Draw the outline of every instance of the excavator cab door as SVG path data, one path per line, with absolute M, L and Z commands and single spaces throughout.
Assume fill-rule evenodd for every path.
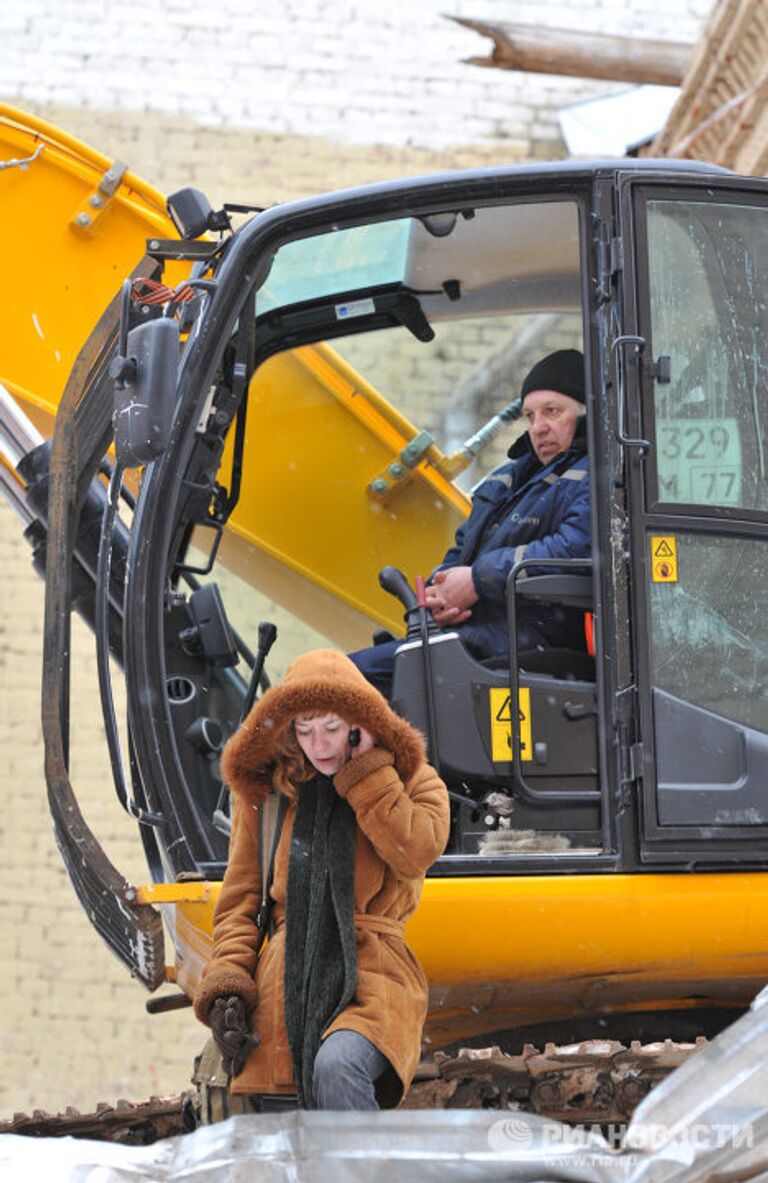
M 613 508 L 619 521 L 624 497 L 631 569 L 627 608 L 631 634 L 620 640 L 632 672 L 625 689 L 635 700 L 635 730 L 628 740 L 627 776 L 640 817 L 641 857 L 646 863 L 764 861 L 768 850 L 768 374 L 768 183 L 724 176 L 679 182 L 618 178 L 623 276 L 624 334 L 612 342 L 612 379 L 615 390 L 615 441 L 624 475 Z

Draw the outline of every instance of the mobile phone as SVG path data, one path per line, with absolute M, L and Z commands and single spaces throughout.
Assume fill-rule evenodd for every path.
M 349 746 L 353 748 L 359 746 L 361 737 L 359 728 L 351 728 L 349 732 L 348 739 Z

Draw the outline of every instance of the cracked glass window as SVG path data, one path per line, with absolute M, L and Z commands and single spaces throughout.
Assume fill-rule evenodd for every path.
M 766 392 L 768 388 L 768 318 L 764 279 L 768 262 L 768 215 L 763 207 L 741 204 L 650 201 L 648 219 L 651 320 L 654 358 L 669 357 L 670 380 L 653 384 L 658 501 L 763 510 L 766 506 Z
M 677 578 L 674 582 L 652 582 L 651 587 L 653 683 L 656 687 L 734 721 L 759 730 L 768 731 L 768 545 L 763 538 L 727 537 L 680 532 L 675 535 Z
M 766 511 L 766 434 L 768 411 L 768 318 L 764 288 L 768 262 L 768 210 L 740 202 L 690 202 L 654 200 L 647 205 L 653 358 L 669 357 L 670 381 L 654 381 L 653 423 L 656 483 L 649 496 L 662 505 L 672 503 L 687 515 L 702 510 L 700 530 L 666 530 L 669 540 L 649 541 L 653 681 L 656 688 L 745 726 L 768 732 L 768 538 L 758 516 Z M 655 562 L 659 545 L 667 545 L 668 558 Z

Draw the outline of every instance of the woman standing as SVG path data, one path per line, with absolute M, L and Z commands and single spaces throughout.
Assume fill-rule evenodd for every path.
M 407 1090 L 418 1062 L 427 1001 L 426 977 L 403 939 L 404 924 L 418 903 L 426 870 L 444 850 L 450 825 L 446 787 L 426 762 L 423 737 L 395 713 L 344 654 L 317 649 L 292 663 L 282 683 L 266 692 L 225 748 L 221 769 L 234 801 L 229 861 L 214 919 L 214 948 L 195 998 L 197 1018 L 210 1026 L 231 1076 L 231 1091 L 240 1094 L 297 1094 L 304 1108 L 371 1109 L 396 1105 Z M 256 918 L 261 899 L 258 806 L 274 788 L 288 803 L 276 851 L 272 887 L 274 933 L 259 958 Z

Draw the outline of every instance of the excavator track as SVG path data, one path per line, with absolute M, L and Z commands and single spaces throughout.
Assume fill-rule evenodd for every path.
M 425 1065 L 405 1098 L 404 1107 L 485 1108 L 517 1108 L 571 1124 L 594 1123 L 626 1123 L 641 1100 L 661 1081 L 707 1042 L 702 1036 L 693 1043 L 679 1043 L 668 1040 L 643 1045 L 635 1041 L 628 1047 L 614 1040 L 590 1040 L 568 1045 L 547 1044 L 543 1052 L 529 1043 L 519 1055 L 504 1054 L 499 1048 L 463 1049 L 452 1057 L 436 1051 L 431 1078 L 425 1079 Z
M 547 1044 L 543 1051 L 527 1044 L 520 1055 L 504 1054 L 498 1047 L 463 1049 L 454 1055 L 437 1052 L 420 1066 L 402 1107 L 408 1109 L 492 1108 L 532 1112 L 570 1124 L 626 1124 L 639 1102 L 660 1082 L 708 1041 L 701 1037 L 694 1043 L 677 1043 L 670 1040 L 642 1045 L 635 1041 L 628 1047 L 616 1041 L 592 1040 L 566 1046 Z M 171 1097 L 153 1097 L 139 1104 L 119 1100 L 114 1107 L 101 1103 L 93 1113 L 82 1114 L 72 1108 L 56 1115 L 37 1109 L 30 1115 L 17 1112 L 11 1121 L 0 1122 L 0 1133 L 44 1137 L 69 1136 L 129 1144 L 145 1144 L 187 1132 L 209 1121 L 200 1115 L 215 1113 L 220 1120 L 230 1115 L 226 1085 L 209 1085 L 203 1098 L 199 1092 L 188 1091 Z
M 52 1114 L 41 1109 L 35 1109 L 32 1114 L 16 1113 L 11 1121 L 0 1121 L 0 1134 L 12 1134 L 36 1137 L 71 1137 L 133 1145 L 148 1145 L 165 1138 L 190 1132 L 195 1126 L 188 1116 L 194 1094 L 190 1091 L 176 1095 L 163 1097 L 154 1096 L 139 1104 L 120 1099 L 112 1106 L 101 1101 L 93 1112 L 83 1114 L 71 1106 L 62 1113 Z

